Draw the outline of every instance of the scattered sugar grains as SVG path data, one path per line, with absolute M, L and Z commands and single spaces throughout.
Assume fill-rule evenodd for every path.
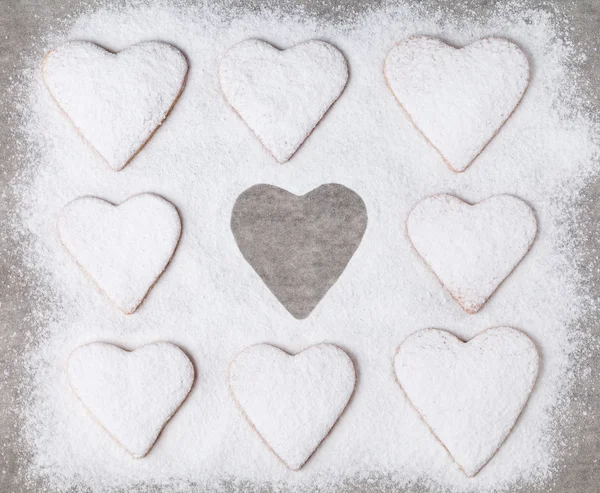
M 31 353 L 24 432 L 32 453 L 28 476 L 60 490 L 86 485 L 97 491 L 148 483 L 167 485 L 178 491 L 191 484 L 213 490 L 232 481 L 278 487 L 333 489 L 336 484 L 374 479 L 398 486 L 417 483 L 455 491 L 503 490 L 513 484 L 540 485 L 550 480 L 561 458 L 553 425 L 559 417 L 581 335 L 573 329 L 586 307 L 573 261 L 576 251 L 566 232 L 578 212 L 571 206 L 594 170 L 593 124 L 579 109 L 575 76 L 569 66 L 574 51 L 559 35 L 549 13 L 503 9 L 484 21 L 455 20 L 443 12 L 430 16 L 403 5 L 358 16 L 350 24 L 322 24 L 311 18 L 268 14 L 221 14 L 209 9 L 158 5 L 85 13 L 66 31 L 47 35 L 45 51 L 66 40 L 87 39 L 115 51 L 144 40 L 169 41 L 185 53 L 191 66 L 187 86 L 171 115 L 137 157 L 120 173 L 111 172 L 83 141 L 53 103 L 40 78 L 40 59 L 32 59 L 22 129 L 30 148 L 20 181 L 21 223 L 34 240 L 27 259 L 40 280 L 41 293 L 51 301 L 49 311 L 38 323 L 38 341 Z M 407 402 L 392 376 L 392 360 L 396 347 L 410 332 L 429 327 L 444 328 L 466 339 L 489 327 L 501 324 L 522 329 L 537 342 L 544 359 L 539 381 L 514 431 L 491 462 L 473 480 L 464 477 Z M 530 57 L 533 69 L 531 84 L 519 108 L 491 144 L 463 175 L 450 172 L 438 154 L 413 128 L 387 88 L 381 71 L 384 57 L 397 40 L 422 32 L 461 45 L 488 35 L 504 36 L 518 43 Z M 280 305 L 239 253 L 228 224 L 236 196 L 255 183 L 270 183 L 301 194 L 330 181 L 355 189 L 368 206 L 369 224 L 362 243 L 342 276 L 307 320 L 297 321 Z M 356 392 L 339 423 L 299 474 L 288 471 L 269 451 L 239 413 L 226 387 L 226 365 L 246 345 L 267 342 L 295 352 L 323 340 L 339 345 L 351 354 L 359 368 Z M 313 37 L 332 41 L 348 58 L 351 79 L 341 97 L 290 162 L 278 165 L 221 96 L 216 75 L 219 59 L 234 43 L 256 36 L 283 48 Z M 539 222 L 539 234 L 528 256 L 477 315 L 468 315 L 448 295 L 410 247 L 403 225 L 411 206 L 424 197 L 446 191 L 473 203 L 496 193 L 514 193 L 533 206 Z M 178 344 L 192 356 L 199 377 L 189 397 L 144 460 L 133 460 L 89 417 L 70 392 L 64 372 L 66 357 L 76 346 L 93 341 L 112 342 L 130 349 L 160 339 Z M 184 235 L 171 264 L 136 314 L 126 317 L 113 308 L 62 249 L 56 230 L 56 218 L 62 206 L 80 195 L 95 195 L 117 203 L 147 190 L 161 194 L 180 208 Z

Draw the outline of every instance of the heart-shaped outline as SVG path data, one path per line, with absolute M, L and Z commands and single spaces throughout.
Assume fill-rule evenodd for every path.
M 368 213 L 365 202 L 358 193 L 344 185 L 336 183 L 325 183 L 301 195 L 297 195 L 283 188 L 269 184 L 261 183 L 244 190 L 236 199 L 231 213 L 230 226 L 235 241 L 242 256 L 268 289 L 282 305 L 295 319 L 302 320 L 308 318 L 314 310 L 338 281 L 347 268 L 362 242 L 368 226 Z M 267 188 L 275 192 L 298 202 L 306 200 L 311 196 L 320 196 L 335 188 L 337 194 L 351 194 L 354 201 L 361 206 L 363 215 L 360 219 L 364 221 L 358 240 L 343 267 L 330 285 L 322 285 L 326 288 L 315 303 L 310 303 L 300 307 L 296 306 L 291 299 L 283 297 L 283 293 L 273 285 L 273 279 L 265 279 L 258 268 L 260 264 L 255 265 L 255 259 L 247 252 L 248 243 L 240 243 L 239 228 L 233 223 L 239 223 L 237 210 L 241 202 L 260 188 Z M 271 218 L 278 215 L 270 214 Z M 270 222 L 276 222 L 276 218 Z
M 514 271 L 528 254 L 537 237 L 538 231 L 537 218 L 533 209 L 527 202 L 511 194 L 503 194 L 493 195 L 477 202 L 472 203 L 464 200 L 452 194 L 442 193 L 438 193 L 424 198 L 417 202 L 410 210 L 405 221 L 405 234 L 413 250 L 435 276 L 446 292 L 469 314 L 475 314 L 479 312 L 487 302 L 496 292 L 504 282 Z M 492 199 L 502 197 L 509 197 L 518 200 L 528 207 L 536 224 L 536 228 L 527 248 L 519 260 L 514 265 L 510 271 L 504 276 L 482 303 L 475 307 L 471 308 L 469 303 L 457 296 L 449 289 L 439 275 L 416 247 L 410 235 L 409 230 L 408 222 L 413 212 L 425 201 L 436 198 L 444 197 L 445 196 L 450 197 L 470 207 L 477 207 Z
M 441 445 L 461 471 L 469 478 L 475 477 L 492 459 L 500 449 L 508 437 L 514 429 L 524 410 L 530 398 L 539 377 L 539 372 L 541 365 L 541 356 L 534 341 L 524 332 L 520 330 L 505 326 L 499 326 L 486 329 L 467 340 L 463 340 L 454 334 L 446 330 L 432 328 L 419 330 L 409 335 L 405 339 L 397 348 L 392 361 L 392 371 L 395 380 L 402 391 L 408 402 L 435 438 Z M 409 339 L 417 334 L 425 332 L 430 332 L 441 333 L 444 337 L 448 337 L 460 344 L 467 345 L 476 340 L 481 336 L 496 330 L 509 330 L 522 337 L 530 343 L 537 355 L 536 366 L 536 373 L 523 402 L 516 414 L 516 416 L 511 426 L 497 445 L 494 451 L 476 470 L 471 473 L 467 472 L 462 464 L 460 464 L 446 445 L 438 436 L 417 406 L 413 403 L 398 377 L 396 369 L 396 360 L 403 345 Z
M 351 357 L 342 349 L 338 345 L 323 342 L 309 346 L 298 352 L 292 353 L 283 350 L 276 346 L 266 343 L 261 343 L 253 344 L 240 351 L 233 357 L 228 366 L 227 375 L 228 389 L 238 409 L 244 418 L 272 454 L 283 464 L 289 469 L 296 472 L 300 470 L 306 464 L 329 435 L 340 419 L 346 410 L 355 392 L 357 378 L 356 371 L 356 367 Z M 302 463 L 296 466 L 292 466 L 278 454 L 256 426 L 238 399 L 231 385 L 231 372 L 232 366 L 238 357 L 243 353 L 257 347 L 268 347 L 275 350 L 282 355 L 288 358 L 294 358 L 301 355 L 307 351 L 317 349 L 323 346 L 329 347 L 338 351 L 346 357 L 354 374 L 354 384 L 349 394 L 345 404 L 327 431 Z
M 87 41 L 69 41 L 49 51 L 44 58 L 42 65 L 42 80 L 52 99 L 63 114 L 77 132 L 80 137 L 101 159 L 111 171 L 120 171 L 128 165 L 147 144 L 164 122 L 178 101 L 186 85 L 189 70 L 189 66 L 186 58 L 184 54 L 174 46 L 167 43 L 156 41 L 147 41 L 135 44 L 116 52 L 110 51 L 95 43 Z M 67 46 L 86 46 L 90 49 L 107 56 L 111 56 L 117 58 L 132 49 L 153 44 L 164 45 L 180 55 L 186 66 L 185 74 L 183 76 L 179 90 L 169 107 L 164 113 L 158 122 L 135 151 L 122 163 L 114 165 L 94 146 L 58 100 L 47 82 L 46 64 L 54 52 Z M 105 123 L 109 125 L 110 121 Z
M 134 195 L 117 204 L 101 198 L 93 196 L 84 196 L 74 199 L 65 205 L 61 210 L 57 219 L 57 230 L 60 241 L 64 248 L 72 259 L 89 280 L 90 279 L 96 287 L 111 303 L 114 306 L 126 315 L 130 315 L 134 313 L 144 301 L 165 271 L 170 264 L 180 243 L 182 232 L 182 223 L 181 216 L 176 206 L 163 197 L 155 193 L 149 192 L 142 192 L 142 193 Z M 103 289 L 89 271 L 80 262 L 67 246 L 64 241 L 61 235 L 60 221 L 63 214 L 71 204 L 82 199 L 91 199 L 99 201 L 108 205 L 114 208 L 118 208 L 133 199 L 144 196 L 151 196 L 159 199 L 167 205 L 173 208 L 179 221 L 179 231 L 170 256 L 161 271 L 132 308 L 128 310 L 123 307 L 108 293 Z
M 500 131 L 518 108 L 529 86 L 531 75 L 531 70 L 527 56 L 517 44 L 504 38 L 497 36 L 490 36 L 481 38 L 463 46 L 459 47 L 454 46 L 434 37 L 420 35 L 413 36 L 397 43 L 389 50 L 384 61 L 383 68 L 383 73 L 386 84 L 400 107 L 412 125 L 439 155 L 450 170 L 456 173 L 461 173 L 467 170 L 481 154 Z M 453 166 L 445 155 L 443 151 L 436 146 L 431 139 L 421 128 L 416 122 L 414 117 L 407 109 L 404 104 L 400 101 L 393 88 L 387 73 L 387 69 L 388 59 L 391 53 L 399 46 L 417 40 L 430 40 L 439 43 L 440 48 L 446 48 L 465 52 L 481 43 L 492 41 L 499 41 L 505 43 L 509 43 L 518 49 L 522 54 L 527 64 L 527 79 L 524 86 L 517 99 L 516 103 L 512 109 L 488 139 L 483 144 L 467 165 L 461 168 Z
M 290 160 L 308 138 L 341 96 L 347 85 L 349 74 L 348 64 L 346 59 L 342 52 L 336 47 L 330 43 L 321 40 L 315 39 L 306 40 L 284 49 L 280 49 L 270 43 L 260 39 L 252 38 L 240 42 L 228 49 L 219 63 L 218 75 L 219 87 L 224 98 L 227 103 L 250 130 L 254 136 L 258 139 L 264 149 L 278 162 L 282 164 Z M 290 53 L 303 47 L 310 44 L 319 44 L 335 51 L 339 53 L 341 61 L 343 60 L 345 68 L 345 80 L 338 93 L 331 101 L 312 126 L 294 148 L 292 151 L 278 157 L 253 127 L 254 123 L 250 124 L 240 111 L 231 101 L 223 87 L 221 73 L 221 64 L 227 55 L 233 50 L 242 45 L 251 43 L 262 46 L 267 49 L 279 54 Z
M 180 409 L 189 396 L 196 381 L 196 371 L 193 363 L 190 357 L 178 346 L 172 343 L 164 341 L 157 341 L 145 344 L 132 350 L 128 350 L 114 344 L 103 342 L 92 342 L 77 347 L 70 353 L 67 359 L 65 370 L 70 389 L 77 400 L 83 407 L 88 415 L 123 449 L 135 459 L 141 459 L 147 456 L 154 446 L 160 437 L 166 426 L 173 417 Z M 188 369 L 191 373 L 191 380 L 187 392 L 178 404 L 164 421 L 160 429 L 146 450 L 139 454 L 130 451 L 122 442 L 120 438 L 113 434 L 100 420 L 82 399 L 72 383 L 69 369 L 72 356 L 78 351 L 91 346 L 102 346 L 120 351 L 125 357 L 133 355 L 138 351 L 147 349 L 153 346 L 167 346 L 181 354 L 189 364 Z

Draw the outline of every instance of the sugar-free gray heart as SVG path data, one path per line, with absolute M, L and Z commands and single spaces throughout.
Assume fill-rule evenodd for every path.
M 325 184 L 300 197 L 273 185 L 259 184 L 248 189 L 239 196 L 232 211 L 231 229 L 242 254 L 276 297 L 295 318 L 302 319 L 307 317 L 340 276 L 360 243 L 367 225 L 367 214 L 364 202 L 355 192 L 340 184 Z

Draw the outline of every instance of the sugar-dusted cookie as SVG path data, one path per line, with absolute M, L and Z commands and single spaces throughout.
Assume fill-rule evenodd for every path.
M 249 422 L 272 451 L 292 470 L 299 470 L 309 458 L 331 430 L 344 410 L 354 390 L 356 376 L 352 360 L 345 352 L 336 346 L 324 343 L 310 347 L 295 355 L 290 355 L 275 347 L 267 344 L 260 344 L 248 347 L 235 357 L 229 367 L 229 384 L 232 394 Z
M 486 330 L 465 343 L 446 331 L 434 329 L 421 330 L 411 335 L 399 346 L 394 361 L 395 374 L 408 399 L 432 432 L 447 450 L 466 475 L 472 478 L 492 458 L 513 428 L 527 401 L 537 378 L 539 367 L 539 354 L 532 340 L 522 332 L 508 327 L 499 327 Z
M 116 54 L 110 52 L 92 43 L 83 41 L 72 41 L 64 44 L 48 53 L 43 62 L 43 74 L 44 82 L 58 105 L 72 122 L 82 137 L 91 145 L 113 170 L 121 170 L 147 142 L 173 107 L 184 87 L 187 75 L 188 66 L 184 55 L 171 45 L 160 42 L 145 42 L 130 47 Z
M 74 200 L 65 206 L 59 216 L 57 225 L 61 241 L 73 258 L 115 305 L 127 315 L 134 312 L 165 269 L 176 249 L 181 233 L 181 222 L 177 209 L 165 199 L 151 192 L 134 196 L 117 206 L 96 197 L 82 197 Z
M 408 236 L 414 247 L 453 297 L 469 313 L 476 313 L 527 253 L 536 236 L 537 224 L 535 214 L 529 205 L 522 200 L 510 195 L 497 195 L 473 205 L 447 194 L 440 194 L 423 199 L 411 211 L 406 222 Z
M 343 91 L 348 78 L 348 70 L 346 60 L 340 51 L 330 44 L 316 40 L 307 41 L 282 51 L 263 41 L 252 39 L 233 46 L 222 58 L 219 69 L 219 79 L 222 90 L 228 102 L 247 124 L 269 152 L 281 163 L 289 160 Z
M 152 447 L 166 424 L 179 408 L 189 393 L 194 381 L 195 373 L 191 361 L 181 349 L 170 343 L 156 342 L 129 352 L 111 344 L 103 343 L 91 343 L 75 349 L 68 359 L 67 371 L 70 384 L 75 394 L 90 413 L 117 442 L 136 458 L 143 458 Z
M 450 168 L 458 173 L 464 171 L 482 151 L 510 116 L 520 101 L 528 85 L 529 77 L 529 64 L 526 56 L 518 46 L 507 40 L 499 38 L 487 38 L 476 41 L 458 50 L 435 38 L 417 36 L 398 43 L 389 53 L 385 61 L 384 72 L 388 85 L 414 125 L 436 149 Z
M 231 226 L 233 234 L 242 254 L 276 297 L 293 316 L 299 319 L 307 317 L 341 275 L 360 243 L 367 225 L 367 212 L 363 200 L 355 192 L 340 184 L 325 184 L 300 197 L 273 185 L 261 184 L 247 189 L 238 197 L 232 211 Z

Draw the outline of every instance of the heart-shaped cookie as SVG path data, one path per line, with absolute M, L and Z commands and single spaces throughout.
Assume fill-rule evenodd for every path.
M 299 470 L 314 452 L 333 427 L 344 410 L 354 390 L 356 376 L 352 360 L 342 349 L 330 344 L 320 344 L 310 347 L 295 355 L 290 355 L 275 347 L 267 344 L 259 344 L 247 348 L 236 356 L 229 366 L 229 385 L 232 393 L 247 419 L 271 450 L 292 470 Z
M 289 160 L 343 91 L 348 78 L 347 62 L 340 51 L 328 43 L 316 40 L 307 41 L 282 51 L 263 41 L 252 39 L 237 44 L 224 55 L 219 68 L 220 85 L 227 100 L 272 155 L 281 163 Z
M 414 247 L 454 298 L 469 313 L 476 313 L 527 253 L 536 236 L 537 223 L 533 209 L 522 200 L 510 195 L 497 195 L 473 205 L 447 194 L 440 194 L 423 199 L 411 211 L 407 220 L 407 233 Z
M 453 171 L 462 172 L 469 166 L 501 128 L 519 103 L 527 87 L 529 79 L 529 64 L 526 56 L 518 46 L 507 40 L 499 38 L 485 38 L 458 49 L 450 46 L 437 39 L 420 36 L 408 39 L 396 45 L 389 53 L 385 62 L 384 72 L 388 84 L 398 101 L 416 127 L 435 148 Z
M 72 122 L 82 137 L 91 145 L 113 170 L 121 170 L 147 142 L 173 107 L 184 87 L 188 68 L 187 61 L 181 52 L 169 44 L 158 42 L 146 42 L 135 45 L 115 54 L 89 42 L 74 41 L 63 44 L 49 53 L 43 62 L 43 75 L 44 81 L 55 101 Z
M 364 202 L 355 192 L 339 184 L 329 184 L 323 185 L 304 195 L 298 196 L 275 186 L 263 184 L 251 187 L 239 196 L 232 211 L 231 226 L 233 234 L 242 254 L 276 297 L 293 316 L 299 319 L 306 318 L 340 276 L 359 245 L 367 225 L 367 214 Z
M 67 250 L 80 266 L 118 308 L 128 315 L 134 312 L 165 269 L 176 249 L 181 233 L 181 222 L 176 207 L 160 196 L 148 192 L 130 198 L 118 206 L 96 197 L 84 197 L 73 200 L 60 213 L 57 224 L 61 241 Z
M 399 383 L 411 403 L 431 430 L 467 476 L 472 477 L 492 458 L 513 428 L 527 401 L 537 378 L 539 367 L 539 356 L 535 345 L 530 338 L 520 331 L 505 326 L 486 330 L 466 343 L 445 331 L 434 329 L 421 330 L 408 337 L 398 348 L 394 361 L 394 369 Z
M 194 366 L 183 351 L 170 343 L 160 342 L 144 346 L 131 353 L 109 343 L 91 343 L 75 349 L 69 357 L 67 369 L 70 384 L 75 394 L 92 415 L 117 442 L 136 458 L 144 457 L 152 447 L 166 424 L 179 408 L 189 393 L 195 378 Z

